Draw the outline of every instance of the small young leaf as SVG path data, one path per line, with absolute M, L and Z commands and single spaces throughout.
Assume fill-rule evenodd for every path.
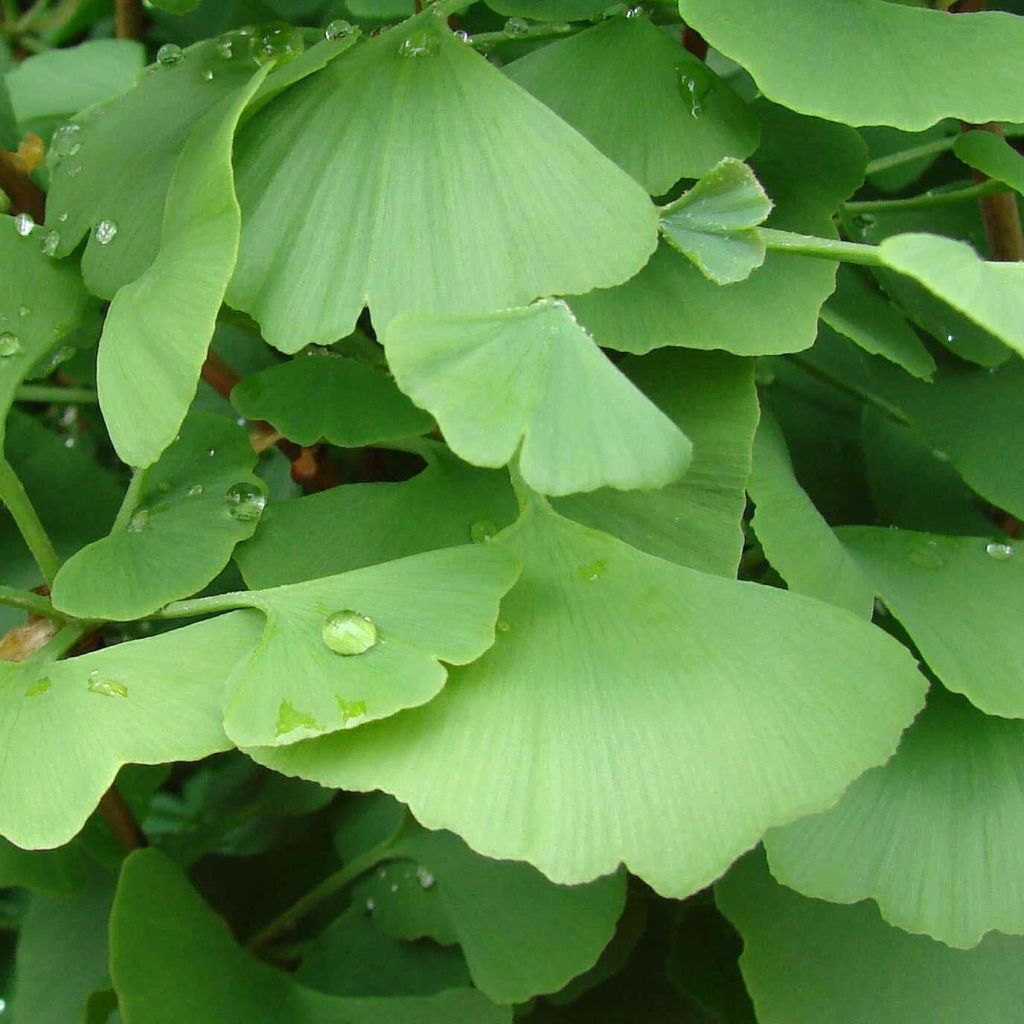
M 694 263 L 709 280 L 721 285 L 741 282 L 764 263 L 766 247 L 757 228 L 769 215 L 773 205 L 750 168 L 737 160 L 725 159 L 701 178 L 694 187 L 661 210 L 661 232 L 670 245 Z
M 262 499 L 262 484 L 252 472 L 257 458 L 244 431 L 225 418 L 199 412 L 185 420 L 179 437 L 146 474 L 145 483 L 133 510 L 120 529 L 80 550 L 62 567 L 55 580 L 51 597 L 58 608 L 77 618 L 115 620 L 139 619 L 172 602 L 198 592 L 224 568 L 236 543 L 252 536 L 258 524 L 259 512 L 240 519 L 228 493 L 236 484 L 256 490 Z
M 606 359 L 563 302 L 546 300 L 529 307 L 470 317 L 404 316 L 392 322 L 384 339 L 390 364 L 402 389 L 436 416 L 452 449 L 473 464 L 498 467 L 510 461 L 522 444 L 519 465 L 525 481 L 542 493 L 559 495 L 611 486 L 622 490 L 665 486 L 679 478 L 690 463 L 691 445 L 686 436 Z
M 1024 158 L 1002 138 L 993 132 L 982 130 L 970 130 L 958 136 L 954 145 L 954 152 L 963 161 L 971 167 L 980 171 L 989 178 L 1005 183 L 1019 193 L 1024 193 Z
M 310 446 L 322 439 L 343 447 L 360 447 L 430 431 L 433 424 L 431 417 L 413 406 L 389 378 L 357 361 L 327 352 L 321 355 L 300 357 L 248 377 L 233 390 L 231 400 L 236 409 L 248 419 L 268 421 L 286 437 L 301 445 Z

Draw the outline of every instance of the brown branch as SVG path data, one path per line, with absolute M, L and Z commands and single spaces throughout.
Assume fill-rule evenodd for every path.
M 697 31 L 687 26 L 682 33 L 682 44 L 685 49 L 699 59 L 703 61 L 708 57 L 709 45 L 706 39 Z
M 113 783 L 100 799 L 98 810 L 110 828 L 112 833 L 122 847 L 129 852 L 149 845 L 146 836 L 130 808 L 117 788 Z
M 1024 261 L 1024 234 L 1016 194 L 1012 192 L 1001 192 L 982 197 L 979 202 L 991 259 L 1003 262 L 1013 262 Z M 964 123 L 962 130 L 982 130 L 990 132 L 1005 140 L 1005 132 L 999 123 L 975 125 Z M 984 173 L 974 169 L 973 174 L 974 180 L 980 183 L 989 180 Z
M 45 209 L 46 195 L 36 184 L 22 167 L 21 162 L 17 155 L 0 149 L 0 188 L 10 197 L 12 214 L 29 213 L 38 224 L 45 220 Z
M 136 40 L 142 38 L 144 26 L 142 6 L 140 0 L 115 0 L 115 34 L 118 39 Z

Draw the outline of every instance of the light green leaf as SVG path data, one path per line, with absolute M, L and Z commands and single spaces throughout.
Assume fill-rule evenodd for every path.
M 257 319 L 268 341 L 286 352 L 348 336 L 365 304 L 381 331 L 396 313 L 482 313 L 527 303 L 540 296 L 585 291 L 622 282 L 642 267 L 656 244 L 656 212 L 643 189 L 549 110 L 452 35 L 428 12 L 379 36 L 290 91 L 250 121 L 238 138 L 236 168 L 243 223 L 241 251 L 227 301 Z
M 990 178 L 1003 182 L 1019 193 L 1024 193 L 1024 158 L 1001 137 L 994 132 L 982 130 L 970 130 L 959 135 L 954 145 L 954 152 L 962 161 Z
M 671 246 L 688 258 L 710 280 L 720 285 L 743 281 L 764 263 L 766 251 L 764 242 L 756 227 L 765 221 L 773 205 L 749 167 L 737 160 L 725 159 L 700 179 L 694 187 L 661 210 L 661 232 Z
M 830 328 L 848 338 L 870 354 L 879 355 L 917 377 L 928 378 L 936 371 L 935 361 L 902 312 L 879 291 L 861 271 L 850 266 L 843 266 L 838 271 L 836 292 L 824 305 L 821 318 Z
M 308 447 L 321 439 L 345 447 L 358 447 L 431 431 L 433 423 L 431 417 L 415 408 L 387 376 L 353 359 L 323 353 L 317 356 L 297 358 L 245 378 L 231 393 L 232 405 L 248 419 L 268 421 L 286 437 Z
M 763 409 L 754 444 L 753 468 L 748 489 L 757 508 L 751 524 L 770 564 L 777 570 L 792 590 L 848 609 L 863 618 L 870 619 L 874 601 L 873 587 L 801 486 L 795 475 L 784 437 L 774 417 Z
M 610 5 L 601 0 L 487 0 L 487 5 L 500 14 L 511 15 L 543 21 L 579 20 L 593 18 L 605 11 Z
M 234 131 L 242 111 L 270 70 L 269 64 L 255 73 L 248 84 L 211 110 L 196 126 L 179 157 L 169 186 L 159 253 L 143 275 L 118 291 L 109 309 L 99 348 L 97 378 L 101 407 L 114 446 L 123 462 L 138 468 L 152 465 L 178 432 L 193 399 L 237 253 L 240 215 L 234 192 L 231 159 Z
M 665 486 L 681 476 L 690 462 L 691 444 L 682 432 L 619 372 L 587 335 L 564 302 L 545 300 L 528 307 L 473 317 L 403 316 L 390 324 L 384 342 L 390 364 L 400 388 L 436 417 L 452 450 L 475 465 L 499 467 L 510 461 L 520 447 L 519 466 L 525 481 L 542 493 L 559 495 L 611 486 L 623 490 Z
M 934 687 L 927 708 L 905 735 L 897 754 L 887 765 L 871 770 L 854 783 L 833 809 L 769 833 L 765 841 L 772 874 L 780 881 L 806 895 L 844 904 L 874 898 L 885 921 L 908 932 L 928 935 L 956 948 L 972 948 L 991 930 L 1024 935 L 1024 888 L 1019 869 L 1022 840 L 1019 824 L 1024 818 L 1024 723 L 983 715 L 966 701 Z
M 132 88 L 145 63 L 145 50 L 142 44 L 132 40 L 94 39 L 69 48 L 47 50 L 27 57 L 4 76 L 17 119 L 22 130 L 48 136 L 58 122 L 96 104 L 107 102 Z
M 522 1003 L 537 994 L 554 992 L 593 966 L 612 937 L 626 898 L 625 874 L 618 873 L 583 886 L 556 886 L 528 864 L 487 859 L 472 851 L 461 839 L 449 832 L 417 830 L 404 833 L 395 845 L 394 852 L 405 855 L 418 866 L 404 887 L 435 889 L 463 951 L 475 986 L 496 1003 Z M 390 870 L 403 870 L 399 864 Z
M 237 518 L 237 506 L 230 504 L 226 493 L 238 483 L 263 495 L 262 486 L 253 471 L 257 459 L 245 432 L 229 419 L 199 412 L 185 420 L 180 436 L 147 473 L 133 510 L 118 530 L 80 550 L 62 566 L 53 584 L 52 599 L 59 609 L 81 619 L 126 620 L 144 617 L 171 602 L 198 592 L 226 566 L 236 543 L 253 535 L 260 515 L 256 509 L 246 518 Z
M 23 848 L 50 848 L 64 844 L 78 832 L 121 766 L 128 763 L 152 764 L 198 759 L 229 746 L 221 725 L 223 680 L 259 637 L 258 621 L 248 613 L 226 616 L 142 640 L 125 643 L 70 660 L 46 664 L 28 662 L 0 665 L 0 735 L 6 763 L 0 779 L 0 833 Z
M 0 887 L 18 886 L 54 895 L 70 895 L 83 888 L 87 880 L 87 862 L 78 846 L 71 845 L 52 850 L 26 851 L 0 838 Z
M 760 1024 L 866 1024 L 1006 1024 L 1017 1016 L 1024 997 L 1024 939 L 991 935 L 974 950 L 955 950 L 925 937 L 911 935 L 884 923 L 872 903 L 843 906 L 809 899 L 773 882 L 759 852 L 742 860 L 716 888 L 716 901 L 744 938 L 744 951 L 740 963 Z
M 726 83 L 646 17 L 615 17 L 585 31 L 537 49 L 504 69 L 512 80 L 541 100 L 656 196 L 667 192 L 680 177 L 699 178 L 725 157 L 746 158 L 758 146 L 759 128 L 756 116 Z
M 1017 636 L 1024 611 L 1024 560 L 1006 540 L 945 536 L 869 527 L 840 527 L 836 533 L 870 579 L 880 597 L 910 635 L 923 658 L 948 689 L 963 694 L 984 713 L 1024 719 L 1024 653 Z
M 744 281 L 722 287 L 706 279 L 700 271 L 663 242 L 643 270 L 622 286 L 573 298 L 571 306 L 601 346 L 640 354 L 665 346 L 724 350 L 745 356 L 798 351 L 813 345 L 821 306 L 835 287 L 835 264 L 779 252 L 769 253 L 763 266 Z M 863 143 L 851 129 L 807 118 L 762 102 L 753 106 L 763 124 L 763 143 L 751 163 L 776 207 L 766 223 L 773 228 L 836 237 L 831 214 L 861 184 L 867 155 Z
M 798 111 L 853 125 L 886 125 L 918 132 L 949 116 L 972 123 L 1024 120 L 1024 101 L 1018 89 L 1018 65 L 1012 55 L 1024 48 L 1024 25 L 1013 15 L 992 12 L 952 19 L 943 11 L 906 7 L 877 0 L 679 0 L 683 20 L 703 34 L 715 48 L 750 71 L 764 95 Z M 899 68 L 899 88 L 893 88 L 894 68 Z
M 237 1024 L 264 1021 L 280 1024 L 444 1024 L 511 1024 L 511 1011 L 493 1006 L 474 990 L 455 990 L 428 997 L 348 998 L 324 995 L 299 986 L 288 976 L 248 956 L 235 943 L 222 921 L 206 906 L 177 867 L 155 850 L 135 852 L 124 864 L 111 918 L 111 971 L 125 1020 L 149 1024 Z
M 735 578 L 744 542 L 741 521 L 746 504 L 745 492 L 751 464 L 751 450 L 759 413 L 752 362 L 725 353 L 672 350 L 624 360 L 618 367 L 681 428 L 693 443 L 693 461 L 683 478 L 657 491 L 618 491 L 609 489 L 557 499 L 553 507 L 563 515 L 613 535 L 639 549 L 686 567 Z
M 73 328 L 85 317 L 93 305 L 82 286 L 76 266 L 56 263 L 41 252 L 39 231 L 24 237 L 20 235 L 15 218 L 0 214 L 0 264 L 5 268 L 0 277 L 0 352 L 8 353 L 0 356 L 0 452 L 4 441 L 6 414 L 20 385 Z
M 240 602 L 259 609 L 267 617 L 263 637 L 251 655 L 240 663 L 228 681 L 224 727 L 237 745 L 273 745 L 354 727 L 431 700 L 446 683 L 446 671 L 440 663 L 465 664 L 479 657 L 493 642 L 499 601 L 518 576 L 517 560 L 502 547 L 469 546 L 428 553 L 309 582 L 236 595 Z M 348 612 L 355 624 L 329 647 L 330 618 Z M 357 631 L 352 648 L 338 649 L 349 640 L 352 627 Z
M 503 631 L 491 652 L 455 676 L 441 695 L 424 707 L 358 730 L 283 748 L 249 751 L 268 767 L 343 788 L 392 791 L 427 827 L 456 830 L 473 848 L 489 856 L 526 860 L 560 883 L 579 883 L 608 873 L 622 863 L 661 893 L 681 898 L 708 884 L 770 827 L 830 805 L 852 778 L 891 755 L 899 734 L 921 706 L 925 684 L 903 646 L 844 611 L 782 591 L 706 575 L 653 558 L 605 535 L 562 519 L 533 500 L 517 524 L 495 541 L 522 556 L 524 575 L 502 604 Z
M 71 123 L 76 126 L 51 150 L 51 184 L 47 204 L 47 228 L 59 234 L 58 256 L 70 254 L 102 219 L 118 224 L 117 238 L 104 246 L 91 234 L 83 256 L 83 275 L 89 290 L 104 298 L 112 298 L 119 288 L 139 277 L 151 265 L 158 251 L 167 196 L 177 160 L 197 124 L 213 107 L 249 84 L 254 68 L 245 36 L 230 35 L 231 49 L 220 50 L 221 40 L 212 39 L 187 48 L 181 61 L 171 65 L 154 65 L 135 88 L 98 111 L 86 112 Z M 253 108 L 345 51 L 357 41 L 354 35 L 333 43 L 324 42 L 269 76 L 253 104 Z
M 493 535 L 516 519 L 516 505 L 507 473 L 470 467 L 437 442 L 417 438 L 408 448 L 426 459 L 427 467 L 410 481 L 339 486 L 322 493 L 267 507 L 256 536 L 239 547 L 235 555 L 249 586 L 257 589 L 294 583 L 391 561 L 421 552 L 463 545 L 474 539 Z M 306 531 L 310 522 L 316 522 L 318 543 L 310 545 Z
M 982 260 L 968 244 L 934 235 L 913 234 L 890 237 L 881 243 L 878 253 L 885 267 L 914 279 L 935 295 L 1018 352 L 1024 355 L 1024 265 L 1016 263 L 999 263 Z
M 454 946 L 458 941 L 456 931 L 446 906 L 435 886 L 422 886 L 417 879 L 414 864 L 409 861 L 392 861 L 369 875 L 354 891 L 352 901 L 373 917 L 375 926 L 389 938 L 407 941 L 427 939 L 444 946 Z

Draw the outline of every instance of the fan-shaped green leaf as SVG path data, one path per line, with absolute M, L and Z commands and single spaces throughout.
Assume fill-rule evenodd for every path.
M 753 468 L 748 489 L 757 509 L 751 524 L 768 560 L 794 591 L 847 608 L 863 618 L 871 618 L 874 599 L 873 587 L 796 479 L 784 436 L 771 412 L 763 409 L 754 444 Z
M 545 295 L 580 292 L 625 281 L 646 262 L 656 242 L 656 213 L 643 189 L 540 103 L 453 36 L 428 12 L 379 36 L 290 91 L 250 121 L 237 140 L 237 189 L 243 213 L 242 246 L 227 301 L 258 319 L 267 340 L 286 352 L 348 335 L 365 304 L 381 330 L 397 312 L 480 313 L 523 304 Z M 321 184 L 309 191 L 311 177 Z
M 973 950 L 956 950 L 922 936 L 915 936 L 883 923 L 873 903 L 844 906 L 809 899 L 773 882 L 760 852 L 743 859 L 716 888 L 716 901 L 744 938 L 744 951 L 740 963 L 760 1024 L 866 1024 L 1006 1024 L 1017 1016 L 1024 997 L 1024 939 L 991 935 Z
M 854 783 L 833 809 L 769 833 L 765 841 L 772 873 L 781 882 L 809 896 L 847 904 L 874 897 L 885 920 L 906 931 L 926 934 L 954 947 L 973 948 L 989 930 L 1024 935 L 1024 885 L 1022 881 L 1024 795 L 1024 723 L 986 716 L 961 698 L 934 687 L 927 708 L 905 735 L 897 754 L 887 765 L 871 770 Z
M 579 34 L 537 49 L 504 69 L 514 81 L 546 104 L 655 195 L 666 193 L 679 178 L 699 178 L 725 157 L 747 158 L 757 145 L 760 131 L 756 117 L 737 94 L 705 65 L 645 17 L 615 17 Z
M 156 764 L 200 758 L 229 746 L 221 725 L 224 680 L 235 664 L 259 639 L 258 621 L 248 613 L 227 616 L 143 640 L 129 642 L 63 662 L 0 664 L 0 738 L 6 764 L 0 778 L 0 833 L 23 848 L 50 848 L 68 842 L 80 829 L 121 766 L 128 763 Z
M 665 486 L 681 476 L 689 464 L 692 446 L 683 433 L 607 360 L 562 301 L 543 300 L 532 306 L 473 317 L 402 316 L 391 323 L 384 340 L 389 362 L 401 388 L 436 417 L 452 450 L 474 464 L 495 467 L 508 463 L 522 444 L 519 465 L 525 481 L 542 493 L 559 495 L 611 486 L 622 490 Z
M 533 500 L 518 523 L 495 542 L 521 554 L 525 573 L 502 605 L 503 630 L 493 651 L 459 674 L 438 698 L 421 708 L 353 732 L 249 754 L 272 768 L 349 789 L 386 789 L 405 801 L 424 825 L 454 830 L 486 855 L 527 860 L 559 883 L 579 883 L 610 872 L 621 862 L 664 894 L 683 897 L 712 881 L 768 828 L 830 804 L 854 776 L 891 755 L 902 730 L 921 706 L 925 683 L 905 649 L 847 612 L 775 589 L 703 575 L 644 554 L 612 538 L 562 519 Z
M 744 542 L 741 521 L 746 504 L 745 490 L 751 466 L 751 450 L 759 413 L 752 362 L 719 352 L 665 350 L 640 358 L 627 358 L 618 367 L 681 428 L 693 443 L 693 461 L 683 478 L 657 491 L 620 491 L 608 489 L 558 499 L 553 506 L 563 515 L 613 535 L 639 549 L 688 567 L 735 578 Z
M 296 500 L 270 505 L 262 519 L 258 535 L 238 548 L 236 558 L 250 587 L 255 589 L 294 583 L 386 562 L 426 551 L 459 546 L 476 538 L 491 536 L 515 520 L 516 504 L 507 473 L 471 467 L 455 457 L 444 445 L 423 438 L 402 444 L 426 459 L 427 467 L 411 480 L 395 483 L 377 483 L 341 486 Z M 309 522 L 316 522 L 318 543 L 310 545 L 306 532 Z
M 881 528 L 841 527 L 836 532 L 895 617 L 902 623 L 929 666 L 949 690 L 963 694 L 983 712 L 1014 718 L 1024 718 L 1024 652 L 1017 638 L 1018 625 L 1024 615 L 1024 560 L 1007 541 L 965 537 L 950 537 Z
M 954 19 L 940 11 L 906 7 L 878 0 L 679 0 L 682 17 L 705 36 L 715 48 L 747 69 L 767 97 L 801 112 L 855 125 L 887 125 L 918 132 L 949 116 L 971 123 L 1024 120 L 1024 101 L 1017 87 L 1018 69 L 1013 54 L 1024 47 L 1024 26 L 1015 15 L 988 12 Z M 900 68 L 899 88 L 893 88 L 893 68 Z M 985 67 L 985 75 L 979 80 L 978 67 Z
M 511 1024 L 511 1011 L 493 1006 L 474 990 L 455 990 L 428 997 L 348 998 L 324 995 L 297 985 L 290 976 L 249 957 L 235 943 L 220 919 L 206 906 L 177 867 L 157 851 L 135 852 L 124 864 L 111 918 L 111 971 L 125 1020 L 149 1024 L 230 1024 L 271 1020 L 276 1024 L 452 1024 Z
M 123 527 L 77 552 L 61 569 L 54 582 L 52 597 L 56 606 L 72 616 L 88 619 L 125 620 L 143 617 L 171 602 L 198 592 L 224 568 L 236 543 L 254 534 L 259 515 L 238 519 L 226 493 L 237 484 L 262 492 L 262 485 L 252 472 L 256 459 L 246 433 L 226 418 L 200 412 L 186 419 L 180 436 L 148 472 L 131 515 L 124 517 Z M 167 558 L 168 551 L 175 551 L 174 559 Z
M 387 376 L 355 360 L 325 353 L 320 357 L 297 358 L 245 378 L 232 392 L 231 402 L 244 417 L 268 421 L 285 436 L 299 444 L 309 446 L 322 439 L 339 446 L 359 447 L 432 430 L 433 420 L 412 405 Z
M 271 68 L 268 64 L 254 74 L 248 85 L 230 95 L 197 123 L 179 157 L 169 186 L 160 249 L 152 265 L 139 278 L 119 289 L 109 309 L 100 344 L 97 371 L 101 408 L 113 443 L 123 462 L 136 467 L 150 466 L 175 437 L 193 399 L 237 252 L 240 216 L 233 188 L 231 155 L 234 132 L 241 113 Z
M 327 578 L 236 595 L 239 601 L 261 610 L 268 620 L 260 643 L 232 674 L 227 687 L 225 730 L 238 745 L 273 745 L 353 727 L 431 700 L 445 684 L 446 672 L 440 661 L 462 665 L 479 657 L 493 642 L 499 601 L 518 576 L 517 560 L 506 550 L 489 545 L 469 546 L 428 553 Z
M 1024 193 L 1024 158 L 1002 138 L 994 132 L 982 130 L 970 130 L 958 136 L 954 145 L 954 151 L 959 158 L 973 168 L 980 171 L 988 177 L 1005 183 L 1019 193 Z
M 722 287 L 706 279 L 700 271 L 663 242 L 643 270 L 622 286 L 572 298 L 572 308 L 602 346 L 641 354 L 665 346 L 724 350 L 746 355 L 792 352 L 809 347 L 815 339 L 820 308 L 835 286 L 835 264 L 779 252 L 768 253 L 763 266 L 744 281 Z M 763 123 L 763 143 L 751 163 L 775 206 L 767 226 L 833 237 L 832 212 L 862 183 L 867 154 L 863 143 L 851 129 L 804 117 L 762 102 L 753 106 Z

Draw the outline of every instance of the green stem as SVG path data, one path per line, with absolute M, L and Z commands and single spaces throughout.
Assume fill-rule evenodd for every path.
M 768 250 L 787 252 L 798 255 L 870 266 L 883 266 L 876 246 L 800 234 L 769 228 L 760 228 L 760 234 Z
M 70 622 L 70 617 L 56 610 L 49 599 L 40 595 L 6 586 L 0 584 L 0 604 L 20 609 L 35 615 L 49 619 L 55 622 Z
M 148 469 L 135 469 L 110 532 L 113 533 L 120 531 L 127 527 L 136 509 L 148 475 Z
M 904 413 L 896 406 L 884 399 L 844 380 L 823 369 L 808 359 L 797 354 L 792 354 L 786 357 L 809 375 L 835 388 L 856 399 L 872 406 L 900 425 L 907 426 L 911 423 Z
M 29 663 L 43 662 L 48 663 L 60 659 L 78 643 L 81 638 L 95 628 L 95 624 L 75 622 L 64 626 L 42 647 L 24 660 Z
M 70 404 L 91 404 L 98 403 L 98 392 L 89 389 L 26 385 L 16 389 L 15 401 L 20 402 Z
M 250 952 L 258 952 L 270 944 L 281 934 L 291 931 L 299 920 L 380 863 L 387 860 L 400 859 L 400 855 L 390 851 L 392 839 L 374 848 L 353 860 L 329 876 L 299 899 L 284 912 L 255 934 L 246 945 Z
M 171 619 L 186 618 L 254 607 L 249 592 L 234 592 L 225 594 L 179 601 L 168 605 L 147 617 L 154 619 Z
M 869 176 L 893 169 L 926 157 L 943 153 L 952 149 L 959 135 L 954 134 L 876 158 L 867 164 L 866 173 Z M 1005 131 L 1008 137 L 1024 136 L 1024 126 L 1011 126 Z
M 983 182 L 963 188 L 927 193 L 904 198 L 848 202 L 843 204 L 844 211 L 851 214 L 861 214 L 920 210 L 949 205 L 967 201 L 975 201 L 989 195 L 1011 191 L 1004 183 L 993 179 L 989 179 Z
M 0 458 L 0 500 L 7 506 L 21 535 L 47 583 L 51 585 L 60 567 L 60 560 L 20 480 L 6 459 Z
M 520 35 L 510 36 L 502 31 L 478 33 L 470 37 L 469 42 L 473 47 L 481 49 L 491 49 L 499 45 L 516 42 L 533 41 L 541 41 L 568 36 L 588 27 L 584 25 L 573 26 L 567 23 L 559 24 L 544 24 L 532 26 L 524 33 Z

